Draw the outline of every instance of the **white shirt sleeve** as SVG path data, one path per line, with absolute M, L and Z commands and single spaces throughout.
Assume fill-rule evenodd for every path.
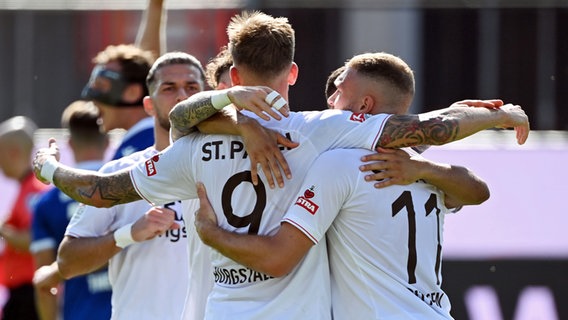
M 353 169 L 347 167 L 357 165 L 351 163 L 347 164 L 343 163 L 341 158 L 336 155 L 336 150 L 332 150 L 324 153 L 315 161 L 305 178 L 301 188 L 295 199 L 295 203 L 290 207 L 282 221 L 292 224 L 302 232 L 316 244 L 324 237 L 326 232 L 340 211 L 352 188 L 352 181 L 357 177 L 352 177 Z
M 153 205 L 160 205 L 179 200 L 193 199 L 197 197 L 195 185 L 195 180 L 191 172 L 192 152 L 192 146 L 189 136 L 178 140 L 160 153 L 137 164 L 131 168 L 130 174 L 134 187 L 141 197 Z
M 331 144 L 325 150 L 340 148 L 361 148 L 373 150 L 378 142 L 384 127 L 391 115 L 385 114 L 372 115 L 358 114 L 346 111 L 336 110 L 328 110 L 320 112 L 315 118 L 308 117 L 307 127 L 315 132 L 310 134 L 313 140 L 318 138 L 326 143 L 331 140 Z M 323 125 L 314 125 L 311 121 L 323 121 Z
M 98 208 L 81 204 L 74 213 L 67 227 L 65 234 L 67 236 L 72 236 L 77 238 L 94 237 L 105 235 L 112 231 L 110 228 L 115 216 L 115 210 L 112 208 Z

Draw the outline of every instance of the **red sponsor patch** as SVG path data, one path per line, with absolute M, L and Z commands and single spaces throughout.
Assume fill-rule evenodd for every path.
M 319 208 L 319 206 L 310 200 L 304 197 L 305 196 L 300 196 L 296 201 L 296 203 L 295 204 L 303 208 L 309 212 L 310 214 L 315 215 L 317 211 Z
M 361 123 L 365 121 L 365 114 L 361 113 L 353 113 L 350 118 L 351 121 L 357 122 L 361 122 Z
M 312 186 L 304 191 L 304 197 L 308 199 L 313 197 L 315 196 L 315 192 L 314 191 L 315 187 L 313 184 Z
M 157 173 L 154 161 L 154 158 L 146 160 L 145 164 L 147 175 L 148 176 L 152 176 L 156 174 Z M 156 159 L 157 161 L 157 158 Z

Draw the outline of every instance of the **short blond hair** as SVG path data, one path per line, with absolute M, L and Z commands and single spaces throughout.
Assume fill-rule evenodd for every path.
M 235 66 L 242 65 L 255 74 L 271 77 L 275 77 L 291 66 L 294 58 L 295 46 L 295 33 L 287 18 L 282 17 L 276 18 L 258 11 L 246 12 L 232 18 L 227 28 L 227 32 L 229 39 L 229 43 L 228 48 L 231 54 Z

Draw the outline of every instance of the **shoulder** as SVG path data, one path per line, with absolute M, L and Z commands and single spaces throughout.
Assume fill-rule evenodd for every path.
M 151 157 L 157 153 L 153 147 L 149 147 L 145 149 L 118 159 L 110 161 L 103 165 L 99 171 L 99 172 L 104 173 L 108 173 L 123 169 L 131 166 L 150 157 Z
M 333 175 L 326 175 L 328 176 L 337 177 L 340 175 L 352 175 L 354 171 L 358 171 L 358 167 L 361 163 L 360 158 L 364 155 L 369 154 L 371 151 L 364 149 L 333 149 L 323 152 L 319 156 L 313 164 L 312 169 L 316 168 L 320 171 L 329 172 L 333 172 Z

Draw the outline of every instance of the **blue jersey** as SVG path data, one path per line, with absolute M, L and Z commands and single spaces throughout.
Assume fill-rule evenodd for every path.
M 63 310 L 63 319 L 67 320 L 80 319 L 100 319 L 109 320 L 111 315 L 111 288 L 108 278 L 108 272 L 107 267 L 87 275 L 75 277 L 64 282 Z M 52 250 L 56 251 L 63 238 L 68 223 L 78 204 L 58 189 L 54 188 L 45 193 L 36 204 L 32 224 L 32 243 L 29 249 L 33 252 L 45 250 Z M 86 169 L 97 169 L 102 164 L 97 162 L 89 165 L 80 167 Z
M 116 160 L 129 155 L 135 152 L 139 151 L 144 150 L 154 144 L 154 133 L 153 118 L 148 117 L 140 121 L 127 131 L 122 140 L 120 144 L 117 148 L 113 157 L 111 160 Z

